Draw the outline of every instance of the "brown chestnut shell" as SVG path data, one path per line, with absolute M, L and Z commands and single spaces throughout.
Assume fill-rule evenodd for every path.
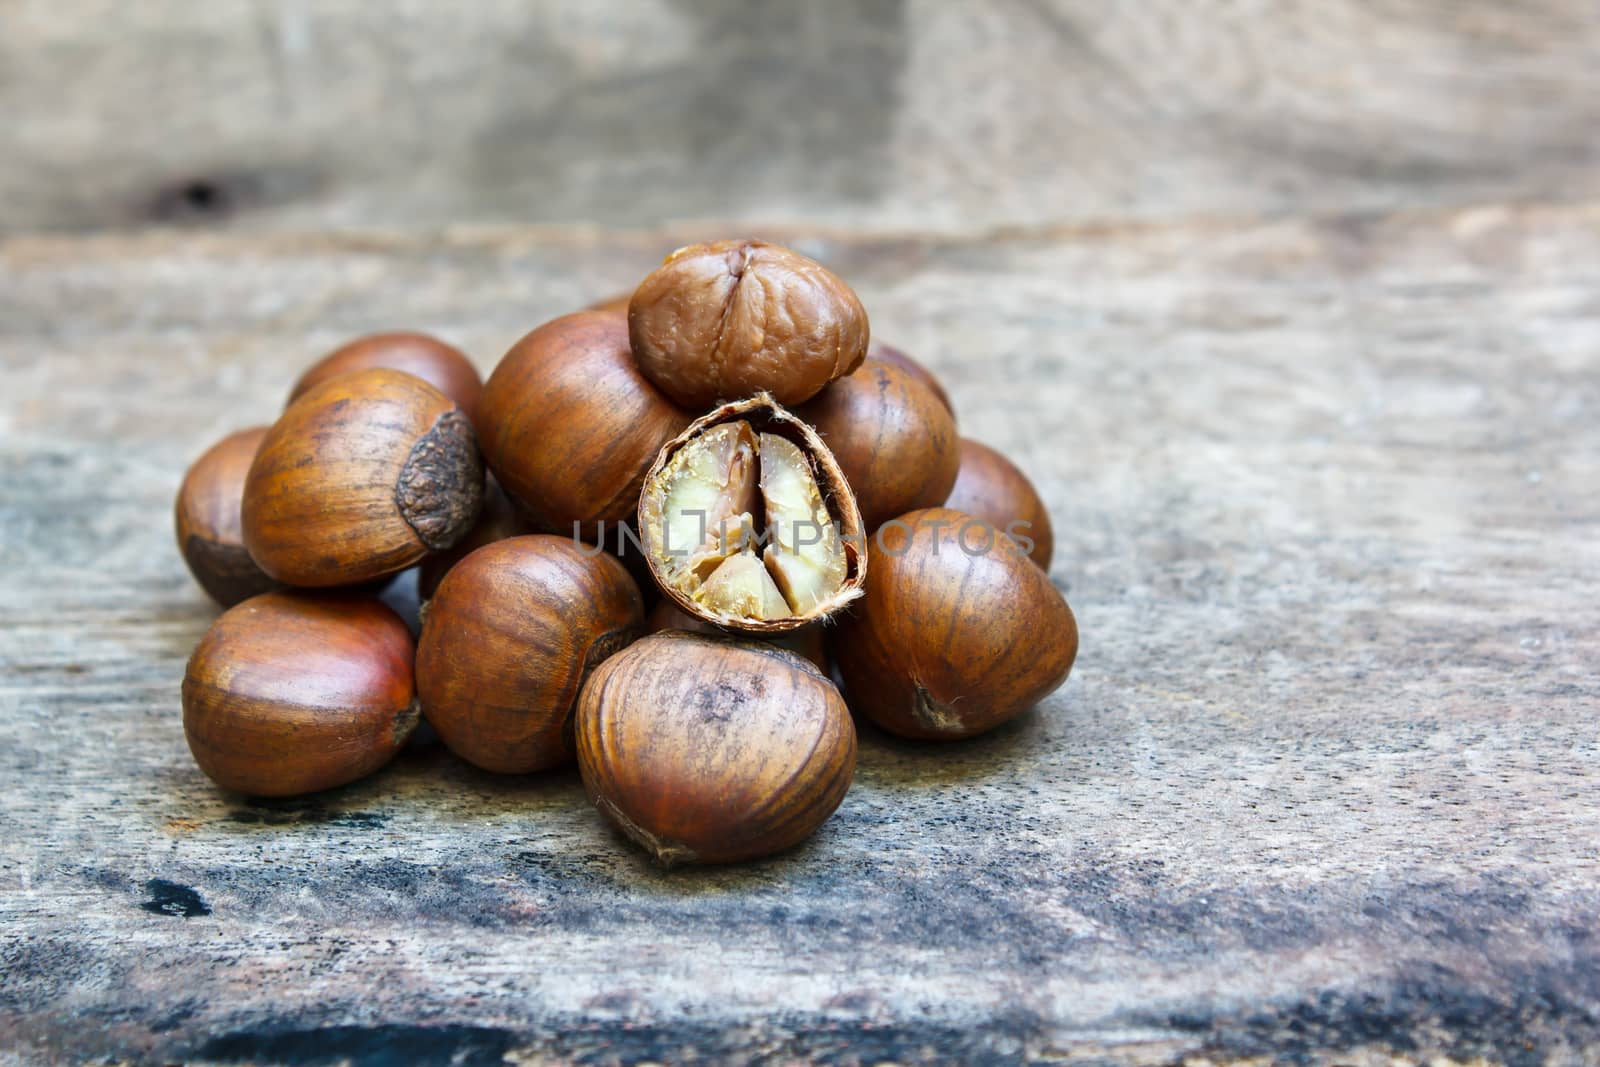
M 831 663 L 822 625 L 815 625 L 764 637 L 752 634 L 740 635 L 747 639 L 768 641 L 776 646 L 803 656 L 826 675 L 831 674 Z M 700 617 L 687 614 L 673 602 L 663 599 L 647 614 L 646 629 L 649 634 L 672 630 L 680 630 L 712 636 L 732 636 L 730 632 Z
M 638 507 L 639 534 L 651 572 L 664 596 L 684 612 L 724 630 L 753 634 L 775 634 L 798 630 L 832 616 L 860 596 L 868 565 L 867 539 L 853 493 L 840 467 L 814 429 L 787 411 L 767 394 L 721 405 L 693 422 L 683 433 L 663 447 L 646 476 Z M 712 612 L 664 576 L 661 556 L 672 548 L 662 535 L 663 503 L 659 490 L 660 478 L 678 451 L 714 427 L 744 421 L 764 432 L 777 434 L 796 444 L 810 463 L 812 475 L 834 523 L 845 558 L 845 575 L 838 591 L 804 613 L 776 619 L 734 619 Z
M 576 748 L 584 785 L 596 807 L 661 865 L 737 862 L 765 856 L 791 847 L 813 833 L 838 807 L 849 787 L 856 759 L 855 731 L 848 710 L 834 685 L 806 659 L 766 643 L 671 631 L 645 637 L 601 664 L 582 689 L 575 721 Z
M 390 609 L 368 597 L 350 594 L 280 591 L 247 599 L 220 615 L 190 657 L 182 686 L 183 725 L 190 749 L 201 770 L 221 787 L 254 796 L 291 796 L 328 789 L 360 779 L 387 764 L 401 748 L 418 720 L 412 676 L 414 644 L 405 623 Z
M 280 583 L 262 571 L 249 554 L 244 544 L 241 509 L 245 478 L 269 427 L 258 426 L 227 435 L 202 454 L 186 472 L 175 502 L 175 525 L 178 547 L 193 577 L 213 600 L 225 607 L 278 587 Z
M 963 512 L 941 508 L 912 512 L 888 523 L 874 536 L 874 564 L 863 599 L 842 619 L 832 635 L 832 649 L 852 708 L 891 733 L 912 738 L 949 740 L 975 736 L 1028 711 L 1066 680 L 1077 653 L 1078 635 L 1073 612 L 1042 570 L 995 527 Z
M 867 530 L 872 532 L 885 521 L 912 510 L 942 505 L 954 484 L 960 465 L 959 437 L 953 417 L 930 388 L 900 366 L 868 358 L 856 372 L 833 383 L 810 402 L 795 410 L 795 415 L 814 426 L 832 452 L 854 492 Z
M 640 284 L 629 305 L 628 318 L 632 346 L 644 375 L 682 406 L 700 411 L 712 404 L 767 391 L 783 404 L 798 404 L 859 365 L 867 350 L 870 329 L 866 312 L 850 287 L 820 264 L 789 249 L 755 240 L 726 240 L 680 248 Z
M 639 590 L 620 562 L 600 549 L 549 534 L 507 538 L 473 551 L 445 575 L 429 605 L 417 651 L 416 678 L 423 714 L 449 749 L 472 764 L 495 773 L 528 773 L 561 765 L 571 761 L 568 722 L 584 678 L 607 657 L 625 647 L 643 632 L 644 614 Z
M 949 394 L 937 376 L 923 363 L 899 348 L 879 342 L 873 342 L 867 353 L 867 359 L 875 359 L 898 366 L 909 373 L 934 393 L 955 419 L 955 409 Z
M 339 375 L 375 368 L 385 368 L 410 373 L 431 385 L 452 399 L 474 423 L 482 387 L 481 375 L 472 361 L 458 349 L 428 334 L 411 331 L 391 331 L 369 334 L 353 339 L 329 353 L 304 371 L 291 389 L 287 403 L 292 402 L 316 385 Z
M 537 532 L 492 476 L 486 475 L 482 503 L 478 519 L 469 532 L 451 548 L 427 555 L 418 566 L 417 581 L 418 600 L 425 602 L 431 598 L 444 577 L 456 564 L 477 549 L 508 538 Z
M 961 442 L 961 463 L 957 479 L 943 506 L 984 519 L 1001 531 L 1012 534 L 1037 565 L 1048 571 L 1053 554 L 1053 529 L 1048 511 L 1034 486 L 1024 473 L 1003 454 L 973 439 L 963 438 Z M 1021 544 L 1021 538 L 1031 542 L 1031 547 Z
M 479 424 L 485 460 L 497 479 L 543 532 L 571 535 L 575 522 L 586 537 L 595 535 L 599 523 L 620 523 L 635 516 L 644 475 L 663 446 L 684 430 L 693 416 L 672 403 L 640 373 L 629 346 L 625 319 L 613 313 L 586 311 L 563 316 L 539 327 L 514 344 L 491 374 L 483 394 Z
M 378 368 L 338 376 L 315 386 L 289 406 L 267 434 L 247 476 L 242 509 L 244 538 L 251 555 L 266 573 L 292 586 L 321 587 L 357 584 L 396 573 L 421 560 L 428 552 L 448 549 L 467 534 L 478 517 L 483 489 L 483 470 L 472 425 L 456 404 L 435 388 L 408 373 Z

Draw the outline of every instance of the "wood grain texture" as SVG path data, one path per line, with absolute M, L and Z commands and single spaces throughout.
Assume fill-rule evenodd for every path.
M 1574 198 L 1598 193 L 1594 130 L 1600 119 L 1600 15 L 1589 0 L 1211 0 L 1147 0 L 1119 5 L 1095 0 L 870 0 L 848 4 L 753 4 L 738 0 L 481 0 L 466 13 L 452 5 L 344 0 L 215 3 L 11 0 L 0 9 L 0 114 L 6 115 L 6 165 L 0 169 L 0 231 L 134 227 L 153 220 L 291 228 L 468 222 L 654 224 L 664 219 L 970 230 L 1108 217 L 1372 209 L 1535 196 Z
M 1600 761 L 1600 373 L 1600 202 L 1275 219 L 1063 227 L 1011 240 L 789 238 L 857 286 L 880 334 L 926 361 L 952 389 L 964 431 L 1013 455 L 1051 506 L 1057 541 L 1052 575 L 1077 611 L 1083 645 L 1070 682 L 1035 713 L 976 742 L 930 748 L 863 731 L 857 783 L 820 835 L 790 855 L 745 868 L 660 874 L 604 827 L 572 774 L 514 780 L 476 773 L 436 749 L 411 752 L 374 779 L 308 802 L 257 805 L 213 790 L 187 757 L 177 710 L 182 663 L 214 613 L 171 547 L 170 502 L 188 460 L 228 429 L 270 419 L 300 367 L 345 337 L 376 328 L 421 328 L 463 348 L 484 368 L 534 323 L 621 288 L 692 233 L 460 229 L 433 235 L 28 237 L 0 241 L 0 365 L 6 374 L 0 464 L 0 1059 L 499 1061 L 782 1061 L 802 1054 L 842 1063 L 1081 1058 L 1126 1064 L 1263 1056 L 1304 1063 L 1450 1058 L 1575 1063 L 1600 1057 Z

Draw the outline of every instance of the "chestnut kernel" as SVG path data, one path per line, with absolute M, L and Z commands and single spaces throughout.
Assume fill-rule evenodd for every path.
M 346 594 L 281 591 L 253 597 L 227 610 L 217 619 L 190 657 L 182 687 L 183 725 L 190 749 L 201 770 L 223 788 L 258 796 L 292 796 L 331 788 L 360 779 L 388 763 L 404 744 L 418 718 L 412 671 L 414 647 L 410 633 L 397 614 L 372 598 Z
M 416 676 L 423 714 L 449 749 L 476 766 L 496 773 L 529 773 L 570 762 L 569 720 L 584 678 L 599 664 L 643 633 L 644 615 L 639 589 L 618 560 L 598 549 L 550 534 L 503 539 L 471 553 L 446 574 L 429 605 L 417 651 Z
M 794 631 L 765 636 L 741 635 L 746 638 L 765 641 L 802 656 L 814 664 L 826 675 L 830 675 L 831 667 L 822 626 L 818 625 Z M 655 633 L 670 630 L 681 630 L 713 636 L 729 636 L 730 632 L 721 628 L 702 618 L 688 614 L 668 600 L 662 600 L 649 612 L 646 622 L 646 632 Z
M 175 526 L 179 549 L 193 577 L 213 600 L 225 607 L 277 587 L 279 583 L 263 572 L 250 556 L 243 540 L 241 507 L 245 478 L 268 427 L 258 426 L 229 435 L 204 452 L 188 470 L 179 489 L 175 506 Z
M 289 407 L 268 432 L 247 476 L 242 509 L 245 544 L 264 572 L 290 585 L 317 587 L 357 584 L 404 570 L 431 552 L 450 548 L 472 528 L 481 506 L 483 471 L 471 422 L 447 396 L 409 373 L 379 368 L 338 376 L 313 387 Z
M 836 458 L 856 496 L 867 531 L 874 531 L 885 521 L 911 510 L 942 505 L 956 479 L 960 462 L 959 438 L 953 417 L 934 392 L 900 366 L 868 358 L 856 372 L 832 384 L 794 413 L 817 429 Z
M 867 359 L 875 359 L 898 366 L 909 373 L 934 393 L 954 418 L 955 410 L 948 393 L 936 375 L 925 365 L 902 350 L 886 344 L 875 342 L 868 348 Z
M 860 517 L 847 482 L 815 431 L 763 394 L 712 410 L 664 448 L 647 475 L 639 503 L 640 538 L 653 576 L 667 597 L 686 612 L 723 628 L 760 633 L 795 630 L 833 614 L 859 595 L 867 563 Z
M 1002 724 L 1034 706 L 1066 680 L 1077 653 L 1078 635 L 1072 611 L 1049 579 L 1001 530 L 964 512 L 941 508 L 912 512 L 888 523 L 874 537 L 874 560 L 863 600 L 839 622 L 832 648 L 852 707 L 882 728 L 905 737 L 944 740 L 971 737 Z
M 359 370 L 383 368 L 407 372 L 423 380 L 451 398 L 470 420 L 476 421 L 477 409 L 483 382 L 476 367 L 460 350 L 427 334 L 407 331 L 372 333 L 355 339 L 334 350 L 305 371 L 290 390 L 289 403 L 328 379 Z
M 545 533 L 572 534 L 574 522 L 589 536 L 600 522 L 624 522 L 636 513 L 643 477 L 663 446 L 684 430 L 693 416 L 675 406 L 642 376 L 629 348 L 626 322 L 615 314 L 590 311 L 567 315 L 540 326 L 515 344 L 491 374 L 482 398 L 480 428 L 485 460 L 501 484 Z
M 806 659 L 768 644 L 671 631 L 645 637 L 599 666 L 581 691 L 575 725 L 578 762 L 586 789 L 599 810 L 662 865 L 735 862 L 765 856 L 793 846 L 814 832 L 837 808 L 850 784 L 856 759 L 855 729 L 836 687 Z
M 1017 541 L 1038 566 L 1048 571 L 1053 553 L 1053 532 L 1049 514 L 1035 488 L 1022 471 L 1001 453 L 975 440 L 963 438 L 961 442 L 961 463 L 956 482 L 945 503 L 946 507 L 965 512 L 988 522 Z
M 675 251 L 634 292 L 628 312 L 630 338 L 642 372 L 677 403 L 699 411 L 717 402 L 740 399 L 764 391 L 786 406 L 803 402 L 836 378 L 855 370 L 866 353 L 870 333 L 867 315 L 852 289 L 820 264 L 787 248 L 753 240 L 730 240 L 689 246 Z

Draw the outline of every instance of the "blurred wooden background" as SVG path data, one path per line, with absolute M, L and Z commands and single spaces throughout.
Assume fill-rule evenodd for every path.
M 676 220 L 965 232 L 1114 218 L 1321 212 L 1594 194 L 1600 108 L 1600 18 L 1591 0 L 1138 0 L 1032 0 L 752 3 L 747 0 L 482 0 L 464 3 L 346 1 L 6 0 L 0 4 L 0 231 L 101 229 L 180 221 L 302 228 L 521 223 L 638 227 Z

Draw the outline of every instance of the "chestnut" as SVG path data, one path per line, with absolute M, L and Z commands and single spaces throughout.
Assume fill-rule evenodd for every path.
M 1022 471 L 998 451 L 968 437 L 961 440 L 961 463 L 956 481 L 945 502 L 945 506 L 965 512 L 988 522 L 1017 542 L 1036 564 L 1048 571 L 1053 553 L 1053 532 L 1050 517 L 1037 491 Z
M 769 644 L 670 631 L 643 638 L 597 667 L 580 694 L 575 723 L 577 757 L 585 787 L 598 809 L 665 868 L 679 864 L 736 862 L 768 855 L 795 845 L 816 830 L 839 805 L 851 782 L 856 758 L 855 731 L 848 711 L 834 684 L 804 658 Z
M 854 492 L 867 530 L 871 532 L 884 522 L 908 511 L 943 504 L 956 479 L 960 462 L 959 438 L 952 415 L 932 390 L 899 365 L 868 358 L 856 372 L 834 383 L 794 414 L 814 426 L 824 439 Z
M 913 512 L 885 524 L 874 537 L 874 559 L 864 598 L 843 619 L 834 634 L 833 653 L 852 707 L 882 728 L 904 737 L 945 740 L 970 737 L 1002 724 L 1035 705 L 1064 682 L 1077 655 L 1078 635 L 1072 611 L 1042 569 L 991 524 L 962 512 L 941 508 Z
M 629 347 L 626 322 L 616 314 L 588 311 L 564 316 L 538 327 L 514 345 L 491 374 L 483 394 L 479 427 L 485 459 L 497 479 L 543 532 L 571 534 L 576 523 L 586 537 L 593 534 L 600 523 L 625 521 L 635 515 L 642 478 L 662 447 L 683 431 L 693 417 L 673 404 L 640 374 Z
M 934 393 L 947 410 L 955 417 L 955 410 L 948 393 L 933 372 L 922 363 L 902 350 L 886 344 L 875 342 L 869 347 L 867 359 L 875 359 L 898 366 L 909 373 Z
M 647 614 L 646 629 L 649 634 L 673 629 L 716 636 L 728 636 L 728 632 L 701 618 L 687 613 L 670 601 L 662 600 Z M 811 626 L 795 631 L 771 635 L 761 639 L 802 656 L 817 666 L 826 675 L 831 673 L 831 667 L 821 626 Z
M 179 549 L 193 577 L 213 600 L 225 607 L 276 587 L 280 584 L 263 572 L 248 553 L 243 540 L 241 506 L 245 478 L 268 427 L 260 426 L 233 433 L 213 445 L 194 462 L 182 481 L 175 504 L 175 526 Z
M 766 393 L 712 410 L 664 448 L 646 476 L 639 502 L 639 531 L 647 562 L 661 590 L 683 611 L 723 628 L 764 633 L 796 630 L 825 618 L 859 596 L 867 561 L 860 517 L 847 482 L 815 431 L 779 406 Z
M 499 541 L 472 552 L 446 574 L 429 604 L 417 650 L 416 677 L 423 714 L 450 750 L 480 768 L 497 773 L 526 773 L 560 765 L 572 759 L 566 727 L 583 680 L 596 666 L 643 633 L 644 614 L 639 590 L 620 562 L 601 550 L 556 535 L 529 535 Z
M 451 548 L 425 557 L 418 567 L 418 599 L 424 603 L 433 596 L 440 582 L 453 566 L 478 548 L 515 536 L 536 532 L 492 476 L 486 476 L 479 517 L 469 532 Z
M 422 380 L 402 371 L 376 368 L 335 377 L 311 388 L 286 410 L 268 432 L 246 478 L 242 509 L 245 545 L 264 572 L 289 585 L 320 587 L 361 583 L 403 570 L 433 551 L 448 549 L 469 532 L 481 507 L 483 472 L 471 423 L 451 399 Z
M 328 789 L 360 779 L 385 765 L 402 747 L 419 718 L 413 686 L 413 640 L 403 621 L 390 609 L 368 597 L 349 594 L 282 591 L 254 596 L 227 610 L 215 622 L 190 657 L 182 686 L 183 725 L 189 746 L 200 769 L 221 787 L 255 796 L 290 796 Z
M 628 309 L 629 336 L 642 373 L 678 403 L 694 410 L 766 391 L 784 405 L 799 404 L 814 395 L 829 382 L 856 369 L 865 355 L 870 333 L 867 315 L 852 289 L 820 264 L 787 248 L 753 240 L 728 240 L 677 249 L 636 289 Z
M 470 419 L 475 421 L 482 383 L 477 367 L 460 350 L 427 334 L 407 331 L 372 333 L 357 338 L 334 350 L 305 371 L 292 387 L 289 397 L 290 403 L 316 385 L 339 375 L 372 368 L 386 368 L 410 373 L 428 383 L 453 400 Z

